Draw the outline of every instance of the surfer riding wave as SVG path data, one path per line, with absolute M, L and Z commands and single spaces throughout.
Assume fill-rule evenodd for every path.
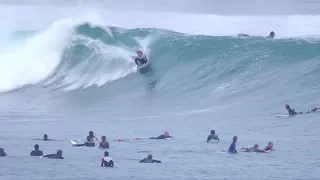
M 137 51 L 137 55 L 135 59 L 135 63 L 136 63 L 138 67 L 142 67 L 147 65 L 148 61 L 147 57 L 144 55 L 142 51 Z

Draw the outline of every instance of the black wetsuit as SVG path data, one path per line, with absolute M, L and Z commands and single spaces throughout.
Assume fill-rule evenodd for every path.
M 139 161 L 139 163 L 161 163 L 161 161 L 157 160 L 155 160 L 146 158 L 144 159 Z
M 152 137 L 149 139 L 161 139 L 172 138 L 172 136 L 169 136 L 161 135 L 159 136 L 155 138 L 156 137 Z
M 54 159 L 65 159 L 63 157 L 57 154 L 51 154 L 43 156 L 44 157 Z
M 294 109 L 289 109 L 288 111 L 289 115 L 294 115 L 298 114 L 297 111 L 296 113 Z
M 43 152 L 39 150 L 35 150 L 31 152 L 30 155 L 31 156 L 43 156 Z
M 77 144 L 73 146 L 82 146 L 91 147 L 95 147 L 95 143 L 91 141 L 87 141 L 89 142 L 85 142 L 84 144 Z
M 147 56 L 142 55 L 144 56 L 139 57 L 139 56 L 135 58 L 135 63 L 139 66 L 140 65 L 141 66 L 147 63 L 148 61 L 146 57 Z
M 113 158 L 107 157 L 105 157 L 102 159 L 101 166 L 110 167 L 114 167 L 114 163 L 112 159 Z
M 0 155 L 0 157 L 3 157 L 8 155 L 4 152 L 1 152 Z
M 99 148 L 108 149 L 109 147 L 109 143 L 105 141 L 106 142 L 100 142 L 99 147 Z
M 208 142 L 211 140 L 215 140 L 219 141 L 219 137 L 218 136 L 214 134 L 210 134 L 207 139 L 207 143 Z

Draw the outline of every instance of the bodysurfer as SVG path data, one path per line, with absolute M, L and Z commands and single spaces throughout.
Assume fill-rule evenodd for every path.
M 169 135 L 169 132 L 163 132 L 165 133 L 157 137 L 152 137 L 149 139 L 159 139 L 157 140 L 161 139 L 164 139 L 171 138 L 173 137 Z
M 207 139 L 207 143 L 208 142 L 212 140 L 217 140 L 219 143 L 219 137 L 216 135 L 214 130 L 211 130 L 211 132 Z

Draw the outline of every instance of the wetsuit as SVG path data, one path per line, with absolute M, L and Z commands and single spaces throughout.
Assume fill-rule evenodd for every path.
M 95 147 L 95 143 L 91 141 L 87 141 L 89 142 L 85 142 L 84 144 L 77 144 L 73 146 L 82 146 L 91 147 Z
M 114 163 L 112 159 L 113 158 L 107 157 L 103 157 L 105 158 L 102 158 L 101 166 L 110 167 L 114 167 Z
M 268 146 L 265 148 L 265 151 L 268 151 L 272 149 L 272 147 Z
M 1 152 L 0 155 L 0 157 L 3 157 L 8 155 L 4 152 Z
M 139 66 L 141 66 L 147 63 L 148 61 L 146 56 L 144 55 L 140 56 L 142 57 L 137 56 L 135 59 L 135 63 Z
M 31 152 L 30 156 L 43 156 L 43 152 L 39 150 L 35 150 Z
M 218 136 L 214 134 L 210 134 L 207 139 L 207 143 L 208 142 L 211 140 L 215 140 L 219 141 L 219 137 Z
M 245 147 L 244 152 L 256 152 L 260 150 L 256 149 L 254 148 L 256 147 L 254 147 L 250 148 L 246 148 Z
M 109 147 L 109 143 L 105 141 L 106 142 L 100 142 L 99 147 L 99 148 L 108 149 Z
M 297 111 L 296 113 L 294 109 L 289 109 L 288 111 L 289 115 L 294 115 L 298 114 Z
M 236 142 L 232 142 L 232 143 L 229 148 L 228 151 L 228 153 L 237 153 L 236 146 Z
M 57 154 L 51 154 L 43 156 L 44 157 L 54 159 L 65 159 L 63 157 Z
M 161 163 L 161 161 L 157 160 L 155 160 L 146 158 L 144 159 L 139 161 L 139 163 Z
M 312 112 L 316 112 L 314 111 L 320 110 L 320 108 L 318 107 L 314 108 L 310 111 Z
M 172 138 L 172 136 L 169 136 L 161 135 L 159 136 L 155 138 L 156 137 L 152 137 L 149 139 L 161 139 Z

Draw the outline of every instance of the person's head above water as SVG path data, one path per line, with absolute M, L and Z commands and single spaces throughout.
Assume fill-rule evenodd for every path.
M 37 144 L 34 145 L 35 150 L 39 150 L 39 145 Z
M 94 135 L 93 131 L 89 131 L 89 136 L 94 136 Z
M 48 140 L 48 135 L 46 134 L 44 134 L 43 138 L 44 140 Z
M 259 147 L 258 143 L 257 145 L 256 143 L 254 146 L 254 149 L 258 149 Z
M 165 131 L 164 134 L 164 136 L 169 136 L 169 132 Z
M 101 139 L 102 141 L 106 141 L 106 136 L 102 136 Z
M 105 151 L 104 154 L 105 157 L 108 157 L 109 156 L 109 152 L 107 151 Z
M 273 147 L 273 143 L 272 142 L 268 142 L 268 147 L 272 147 L 271 148 Z
M 213 134 L 215 134 L 215 130 L 211 130 L 211 134 L 215 135 Z
M 238 140 L 237 136 L 234 136 L 233 138 L 233 142 L 237 142 L 237 138 Z
M 147 158 L 148 159 L 153 159 L 153 157 L 150 153 Z
M 139 50 L 138 52 L 137 50 L 137 55 L 140 56 L 144 55 L 143 54 L 143 52 Z
M 4 151 L 4 149 L 2 148 L 0 148 L 0 153 L 3 153 Z
M 57 153 L 57 155 L 62 156 L 62 150 L 58 150 Z
M 271 31 L 269 35 L 269 37 L 274 38 L 275 36 L 275 32 L 273 31 Z

